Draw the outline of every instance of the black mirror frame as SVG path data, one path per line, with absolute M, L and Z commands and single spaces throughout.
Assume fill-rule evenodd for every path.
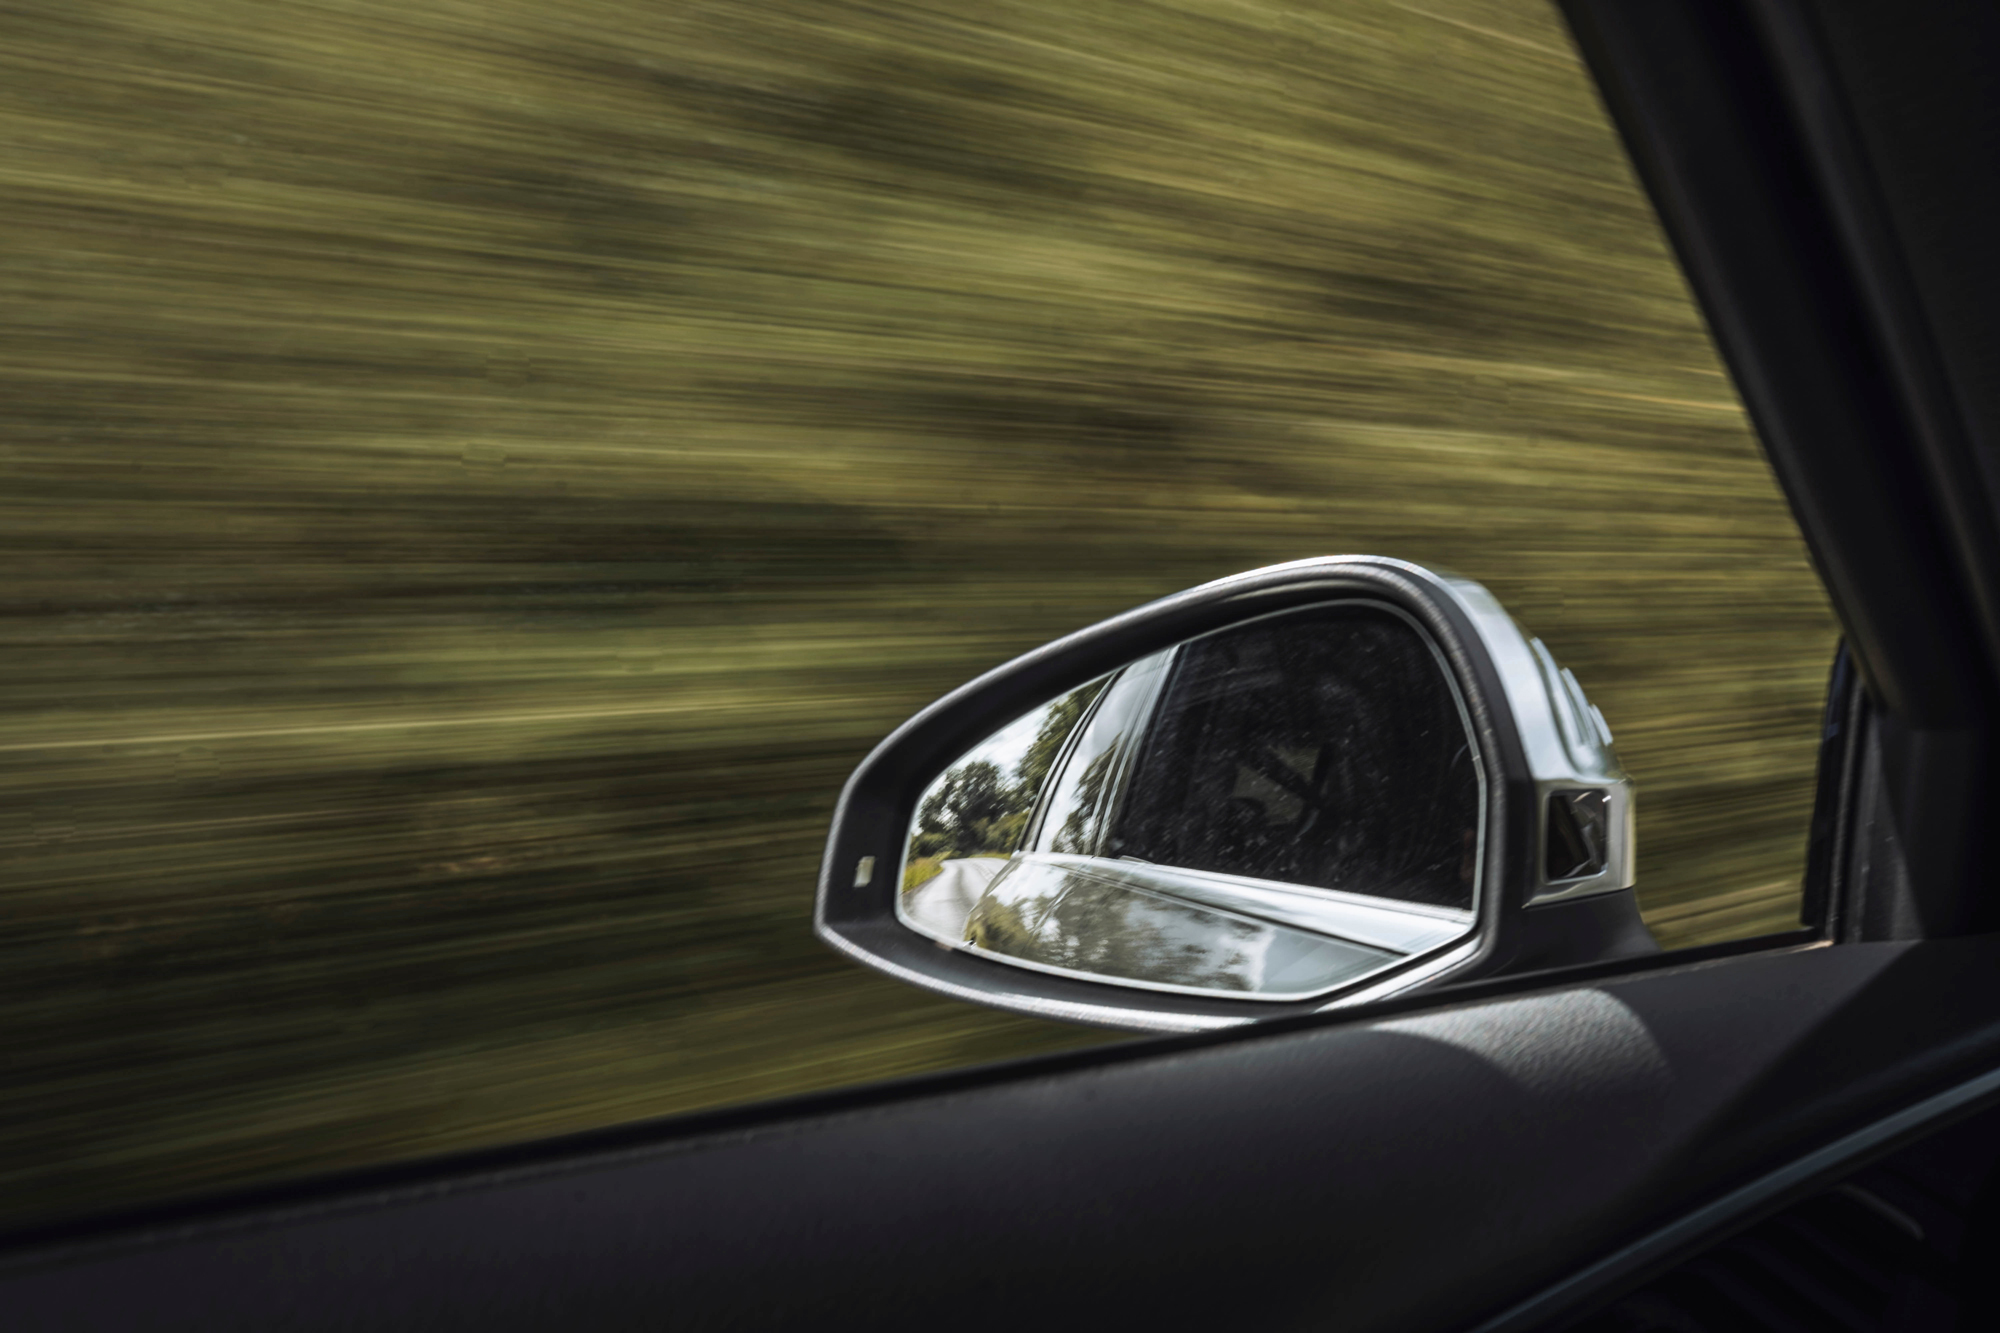
M 858 768 L 841 793 L 822 866 L 815 913 L 816 932 L 832 947 L 876 970 L 940 994 L 1038 1017 L 1140 1031 L 1193 1031 L 1345 1007 L 1450 982 L 1658 952 L 1630 890 L 1628 841 L 1621 886 L 1565 898 L 1541 882 L 1543 795 L 1551 788 L 1534 773 L 1500 672 L 1467 601 L 1493 602 L 1481 587 L 1406 562 L 1370 556 L 1337 556 L 1298 561 L 1216 581 L 1134 609 L 1018 657 L 940 699 L 892 733 Z M 938 944 L 904 926 L 894 913 L 904 848 L 915 803 L 937 772 L 999 728 L 1048 700 L 1148 654 L 1242 621 L 1333 599 L 1358 597 L 1387 603 L 1409 614 L 1433 639 L 1458 686 L 1482 753 L 1487 803 L 1474 932 L 1466 941 L 1364 979 L 1349 989 L 1290 1003 L 1152 992 L 1022 969 Z

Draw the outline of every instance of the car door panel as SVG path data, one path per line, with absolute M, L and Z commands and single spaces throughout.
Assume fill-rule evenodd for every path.
M 1925 1097 L 1947 1094 L 1934 1117 L 1977 1106 L 2000 1054 L 2000 939 L 1809 948 L 1695 964 L 1346 1022 L 1282 1023 L 1236 1035 L 1180 1038 L 875 1090 L 709 1128 L 662 1126 L 652 1140 L 481 1169 L 463 1166 L 376 1189 L 321 1188 L 235 1215 L 157 1222 L 150 1232 L 17 1261 L 3 1299 L 30 1327 L 124 1327 L 132 1291 L 152 1292 L 156 1328 L 781 1327 L 817 1322 L 993 1327 L 1109 1316 L 1133 1326 L 1462 1328 L 1578 1270 L 1590 1259 L 1859 1132 L 1854 1143 L 1730 1204 L 1742 1220 L 1925 1125 L 1878 1123 Z M 1619 1276 L 1672 1256 L 1657 1242 Z

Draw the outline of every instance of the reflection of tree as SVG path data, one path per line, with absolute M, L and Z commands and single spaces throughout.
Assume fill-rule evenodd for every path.
M 923 802 L 918 812 L 915 850 L 922 856 L 968 856 L 986 852 L 1009 852 L 1018 841 L 1028 805 L 1017 785 L 1006 783 L 998 766 L 982 759 L 948 770 Z
M 1104 682 L 1094 681 L 1048 704 L 1033 741 L 1016 764 L 1013 783 L 1007 782 L 998 766 L 984 759 L 961 764 L 944 773 L 921 803 L 912 842 L 913 857 L 930 858 L 1010 853 L 1019 846 L 1031 810 L 1062 747 Z
M 1031 801 L 1040 791 L 1064 743 L 1081 718 L 1088 705 L 1102 687 L 1102 682 L 1093 682 L 1062 697 L 1050 705 L 1034 739 L 1015 767 L 1017 783 L 1028 793 Z
M 1015 957 L 1038 958 L 1037 931 L 1026 922 L 1019 903 L 998 899 L 989 894 L 978 901 L 967 918 L 964 939 L 971 944 Z M 1046 906 L 1045 899 L 1029 899 L 1030 903 Z
M 1106 748 L 1091 760 L 1077 781 L 1076 803 L 1050 845 L 1052 851 L 1085 854 L 1095 853 L 1094 824 L 1108 794 L 1109 780 L 1117 749 Z
M 1084 876 L 1063 875 L 1050 892 L 1013 898 L 989 891 L 968 916 L 965 939 L 971 944 L 1013 957 L 1092 975 L 1224 991 L 1253 990 L 1251 946 L 1262 932 L 1259 926 L 1182 906 Z

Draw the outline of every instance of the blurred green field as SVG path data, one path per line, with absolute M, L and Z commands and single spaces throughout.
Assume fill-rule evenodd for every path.
M 0 6 L 0 537 L 9 577 L 0 586 L 0 1219 L 8 1223 L 1106 1039 L 925 997 L 835 959 L 808 928 L 818 843 L 846 770 L 906 714 L 985 667 L 1101 616 L 1213 576 L 1311 554 L 1364 550 L 1443 565 L 1485 581 L 1591 689 L 1640 787 L 1640 896 L 1657 934 L 1676 945 L 1782 928 L 1795 920 L 1818 704 L 1837 632 L 1779 493 L 1563 30 L 1540 0 L 897 0 L 478 0 L 13 0 Z

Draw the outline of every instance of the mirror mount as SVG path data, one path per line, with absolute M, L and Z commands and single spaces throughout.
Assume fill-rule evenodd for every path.
M 1041 1017 L 1143 1031 L 1189 1031 L 1351 1005 L 1463 980 L 1657 952 L 1634 901 L 1631 785 L 1614 757 L 1609 730 L 1572 677 L 1476 583 L 1389 558 L 1346 556 L 1299 561 L 1222 579 L 1124 613 L 1017 658 L 942 698 L 895 731 L 858 768 L 840 797 L 821 870 L 815 928 L 830 945 L 873 968 L 938 993 Z M 1307 997 L 1270 998 L 1101 978 L 999 957 L 972 940 L 916 929 L 899 917 L 908 835 L 926 791 L 953 764 L 1029 711 L 1150 656 L 1288 612 L 1357 602 L 1389 610 L 1423 634 L 1458 701 L 1476 763 L 1481 766 L 1478 857 L 1470 930 L 1463 936 Z

